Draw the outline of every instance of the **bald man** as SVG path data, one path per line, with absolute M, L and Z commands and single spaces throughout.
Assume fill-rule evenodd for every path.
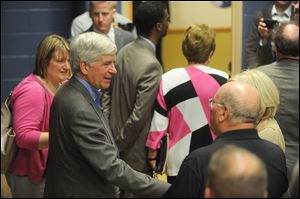
M 280 95 L 280 102 L 275 117 L 282 131 L 285 141 L 286 150 L 285 151 L 288 173 L 289 178 L 293 167 L 299 158 L 299 27 L 297 23 L 293 22 L 284 23 L 274 30 L 274 41 L 276 48 L 276 58 L 277 62 L 256 68 L 269 76 L 278 88 Z
M 260 111 L 260 96 L 257 90 L 253 86 L 240 82 L 236 81 L 227 83 L 221 86 L 213 98 L 209 100 L 211 115 L 211 129 L 216 133 L 217 137 L 215 141 L 210 145 L 198 149 L 192 152 L 183 162 L 178 175 L 170 188 L 163 197 L 169 197 L 198 198 L 204 196 L 204 190 L 206 182 L 208 163 L 213 153 L 221 147 L 227 144 L 232 144 L 246 149 L 257 155 L 266 165 L 268 177 L 268 197 L 282 197 L 288 186 L 285 157 L 281 149 L 276 145 L 267 141 L 260 139 L 255 128 L 257 124 Z
M 207 182 L 205 190 L 205 198 L 228 198 L 232 197 L 237 198 L 265 198 L 267 195 L 267 173 L 266 168 L 264 164 L 256 155 L 245 149 L 232 145 L 226 145 L 215 152 L 212 157 L 209 163 L 208 170 Z

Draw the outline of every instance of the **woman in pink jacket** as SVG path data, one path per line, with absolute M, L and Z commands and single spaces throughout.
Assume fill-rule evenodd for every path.
M 39 197 L 43 197 L 44 186 L 45 180 L 43 176 L 46 165 L 48 153 L 48 140 L 50 107 L 54 96 L 61 83 L 67 79 L 70 75 L 69 49 L 69 45 L 65 39 L 60 36 L 52 34 L 46 37 L 42 40 L 37 49 L 34 71 L 18 84 L 13 91 L 12 98 L 13 120 L 13 127 L 16 134 L 17 154 L 12 162 L 6 175 L 13 197 L 29 197 L 34 198 Z

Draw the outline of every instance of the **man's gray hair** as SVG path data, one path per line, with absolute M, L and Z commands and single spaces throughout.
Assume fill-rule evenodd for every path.
M 109 37 L 105 35 L 93 32 L 87 32 L 77 36 L 73 39 L 71 40 L 70 49 L 70 56 L 72 68 L 73 72 L 75 73 L 80 71 L 80 61 L 84 61 L 88 64 L 90 64 L 96 61 L 101 56 L 107 54 L 115 54 L 117 51 L 117 47 Z
M 253 110 L 249 104 L 245 104 L 245 102 L 239 98 L 236 94 L 229 91 L 230 92 L 224 92 L 221 97 L 220 95 L 221 103 L 223 103 L 229 110 L 229 118 L 234 122 L 247 122 L 255 124 L 259 123 L 259 119 L 261 108 L 262 107 L 258 106 L 258 110 Z

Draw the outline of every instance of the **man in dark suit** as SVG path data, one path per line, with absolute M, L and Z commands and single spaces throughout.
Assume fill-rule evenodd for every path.
M 248 38 L 245 57 L 246 59 L 246 66 L 252 68 L 263 65 L 271 63 L 275 61 L 275 52 L 272 48 L 271 38 L 272 32 L 272 28 L 267 29 L 265 21 L 267 19 L 271 19 L 276 20 L 280 22 L 284 22 L 294 20 L 295 13 L 291 3 L 291 1 L 275 1 L 274 4 L 257 12 L 251 26 L 250 31 Z
M 80 35 L 73 40 L 72 39 L 70 51 L 74 76 L 60 88 L 54 98 L 50 113 L 49 148 L 49 153 L 46 174 L 46 180 L 44 197 L 104 197 L 106 198 L 119 196 L 119 188 L 137 194 L 138 196 L 157 197 L 161 196 L 169 186 L 168 184 L 136 171 L 119 158 L 118 150 L 108 124 L 101 111 L 100 94 L 99 89 L 105 89 L 109 88 L 112 77 L 116 74 L 115 59 L 116 47 L 110 39 L 103 35 L 92 32 L 88 32 Z
M 279 27 L 275 29 L 274 36 L 274 41 L 276 48 L 276 63 L 263 66 L 257 68 L 268 75 L 278 88 L 280 95 L 280 102 L 275 117 L 282 131 L 285 140 L 286 148 L 285 152 L 289 178 L 293 167 L 295 165 L 299 157 L 299 25 L 295 22 L 287 22 L 289 23 L 284 23 Z
M 288 186 L 285 157 L 283 151 L 276 145 L 270 142 L 260 139 L 255 128 L 258 122 L 260 111 L 260 97 L 258 92 L 253 86 L 240 82 L 237 81 L 224 84 L 216 93 L 214 98 L 209 100 L 211 112 L 211 125 L 212 131 L 216 133 L 217 137 L 215 141 L 210 145 L 198 149 L 192 152 L 183 162 L 177 177 L 164 197 L 200 198 L 203 197 L 207 175 L 208 163 L 213 153 L 226 144 L 232 144 L 246 149 L 257 155 L 266 165 L 268 176 L 268 196 L 272 198 L 276 197 L 280 198 L 286 191 Z
M 93 31 L 99 33 L 105 34 L 106 35 L 116 44 L 117 48 L 117 52 L 119 52 L 121 48 L 125 46 L 127 44 L 135 39 L 135 38 L 133 34 L 129 32 L 113 26 L 113 22 L 116 11 L 114 8 L 114 5 L 112 1 L 90 1 L 90 8 L 89 13 L 91 18 L 93 22 L 93 25 L 86 31 Z

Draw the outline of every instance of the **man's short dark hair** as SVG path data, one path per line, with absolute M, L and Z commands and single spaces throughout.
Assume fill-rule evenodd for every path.
M 163 3 L 159 1 L 145 1 L 147 2 L 143 2 L 138 6 L 134 16 L 134 22 L 136 26 L 138 35 L 149 35 L 151 31 L 156 24 L 156 23 L 160 22 L 164 19 L 165 13 L 166 8 L 167 10 L 167 6 Z

